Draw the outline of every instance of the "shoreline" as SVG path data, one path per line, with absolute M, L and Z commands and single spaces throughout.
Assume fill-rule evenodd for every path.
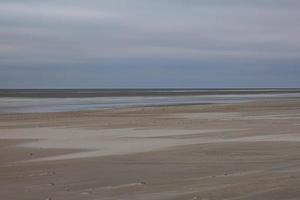
M 156 97 L 133 97 L 135 98 L 127 97 L 111 97 L 75 98 L 27 98 L 0 98 L 0 114 L 10 114 L 14 113 L 18 114 L 27 113 L 44 113 L 69 112 L 86 111 L 129 108 L 171 106 L 190 105 L 229 104 L 233 104 L 266 100 L 277 100 L 300 99 L 300 94 L 273 94 L 253 95 L 249 94 L 247 95 L 219 95 L 197 96 L 174 96 L 162 97 L 164 96 Z
M 160 97 L 193 96 L 220 95 L 237 95 L 274 94 L 300 94 L 300 88 L 230 88 L 224 89 L 220 88 L 210 89 L 198 89 L 188 88 L 186 89 L 0 89 L 0 98 L 81 98 L 104 97 Z

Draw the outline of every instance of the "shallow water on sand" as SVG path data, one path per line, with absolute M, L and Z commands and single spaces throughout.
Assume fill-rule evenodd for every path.
M 203 104 L 226 103 L 236 103 L 255 100 L 273 98 L 281 98 L 300 97 L 300 93 L 283 93 L 249 94 L 230 94 L 194 95 L 190 95 L 191 91 L 189 89 L 187 95 L 183 90 L 181 95 L 173 95 L 165 96 L 163 93 L 162 96 L 121 96 L 99 97 L 87 97 L 65 98 L 25 97 L 0 97 L 0 113 L 25 113 L 48 112 L 61 112 L 70 111 L 93 110 L 99 109 L 120 108 L 144 106 L 176 105 L 179 104 Z

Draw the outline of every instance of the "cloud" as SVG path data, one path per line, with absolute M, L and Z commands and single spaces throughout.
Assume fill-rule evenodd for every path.
M 8 17 L 26 18 L 35 18 L 38 20 L 41 18 L 46 18 L 49 20 L 88 20 L 86 21 L 93 20 L 99 20 L 114 19 L 119 17 L 117 15 L 106 11 L 101 11 L 89 9 L 85 9 L 73 7 L 67 7 L 47 5 L 37 4 L 13 3 L 0 3 L 0 16 Z
M 296 68 L 300 62 L 300 24 L 299 1 L 289 0 L 284 1 L 258 0 L 252 1 L 228 0 L 205 0 L 201 1 L 187 0 L 102 0 L 70 1 L 66 0 L 40 1 L 31 0 L 24 3 L 18 0 L 0 2 L 0 70 L 5 67 L 5 75 L 14 79 L 12 75 L 19 70 L 27 70 L 32 72 L 32 77 L 44 70 L 54 75 L 58 67 L 62 74 L 68 73 L 71 78 L 74 73 L 74 81 L 80 74 L 76 69 L 86 70 L 98 68 L 93 83 L 101 85 L 101 79 L 96 79 L 104 69 L 109 71 L 114 65 L 136 74 L 142 74 L 141 70 L 132 66 L 139 66 L 150 75 L 151 70 L 175 69 L 179 62 L 181 68 L 176 76 L 182 74 L 188 77 L 200 76 L 204 68 L 207 76 L 215 79 L 212 75 L 216 71 L 220 70 L 222 74 L 238 72 L 247 71 L 253 78 L 254 83 L 259 71 L 266 65 L 272 69 L 272 64 L 276 65 L 281 73 L 274 74 L 269 79 L 273 81 L 281 74 L 289 74 L 291 67 Z M 117 74 L 108 73 L 109 78 L 104 80 L 117 81 Z M 165 75 L 166 82 L 173 83 L 169 76 Z M 142 67 L 146 63 L 152 63 L 146 69 Z M 286 78 L 285 84 L 288 84 L 290 78 Z M 300 76 L 300 72 L 296 70 L 295 74 Z M 210 66 L 207 73 L 205 66 Z M 25 76 L 31 76 L 29 71 Z M 0 80 L 0 86 L 5 82 Z

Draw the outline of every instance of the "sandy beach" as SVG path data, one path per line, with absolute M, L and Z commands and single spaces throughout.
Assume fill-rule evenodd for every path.
M 300 200 L 300 0 L 273 1 L 269 0 L 244 1 L 238 0 L 79 0 L 40 1 L 0 0 L 0 200 Z
M 127 200 L 155 200 L 174 199 L 178 200 L 251 199 L 300 199 L 300 100 L 296 98 L 288 99 L 270 99 L 243 103 L 227 104 L 160 106 L 154 107 L 124 108 L 88 111 L 47 113 L 0 114 L 0 199 L 27 200 L 79 200 L 83 199 L 104 200 L 122 199 Z

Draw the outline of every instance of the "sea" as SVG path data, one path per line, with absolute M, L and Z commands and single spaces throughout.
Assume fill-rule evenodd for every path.
M 273 88 L 265 88 L 255 89 L 251 88 L 235 89 L 200 89 L 190 88 L 188 89 L 0 89 L 0 114 L 23 113 L 61 112 L 92 110 L 138 107 L 151 106 L 181 105 L 198 104 L 227 104 L 267 99 L 275 99 L 300 98 L 300 88 L 287 88 L 283 89 Z

